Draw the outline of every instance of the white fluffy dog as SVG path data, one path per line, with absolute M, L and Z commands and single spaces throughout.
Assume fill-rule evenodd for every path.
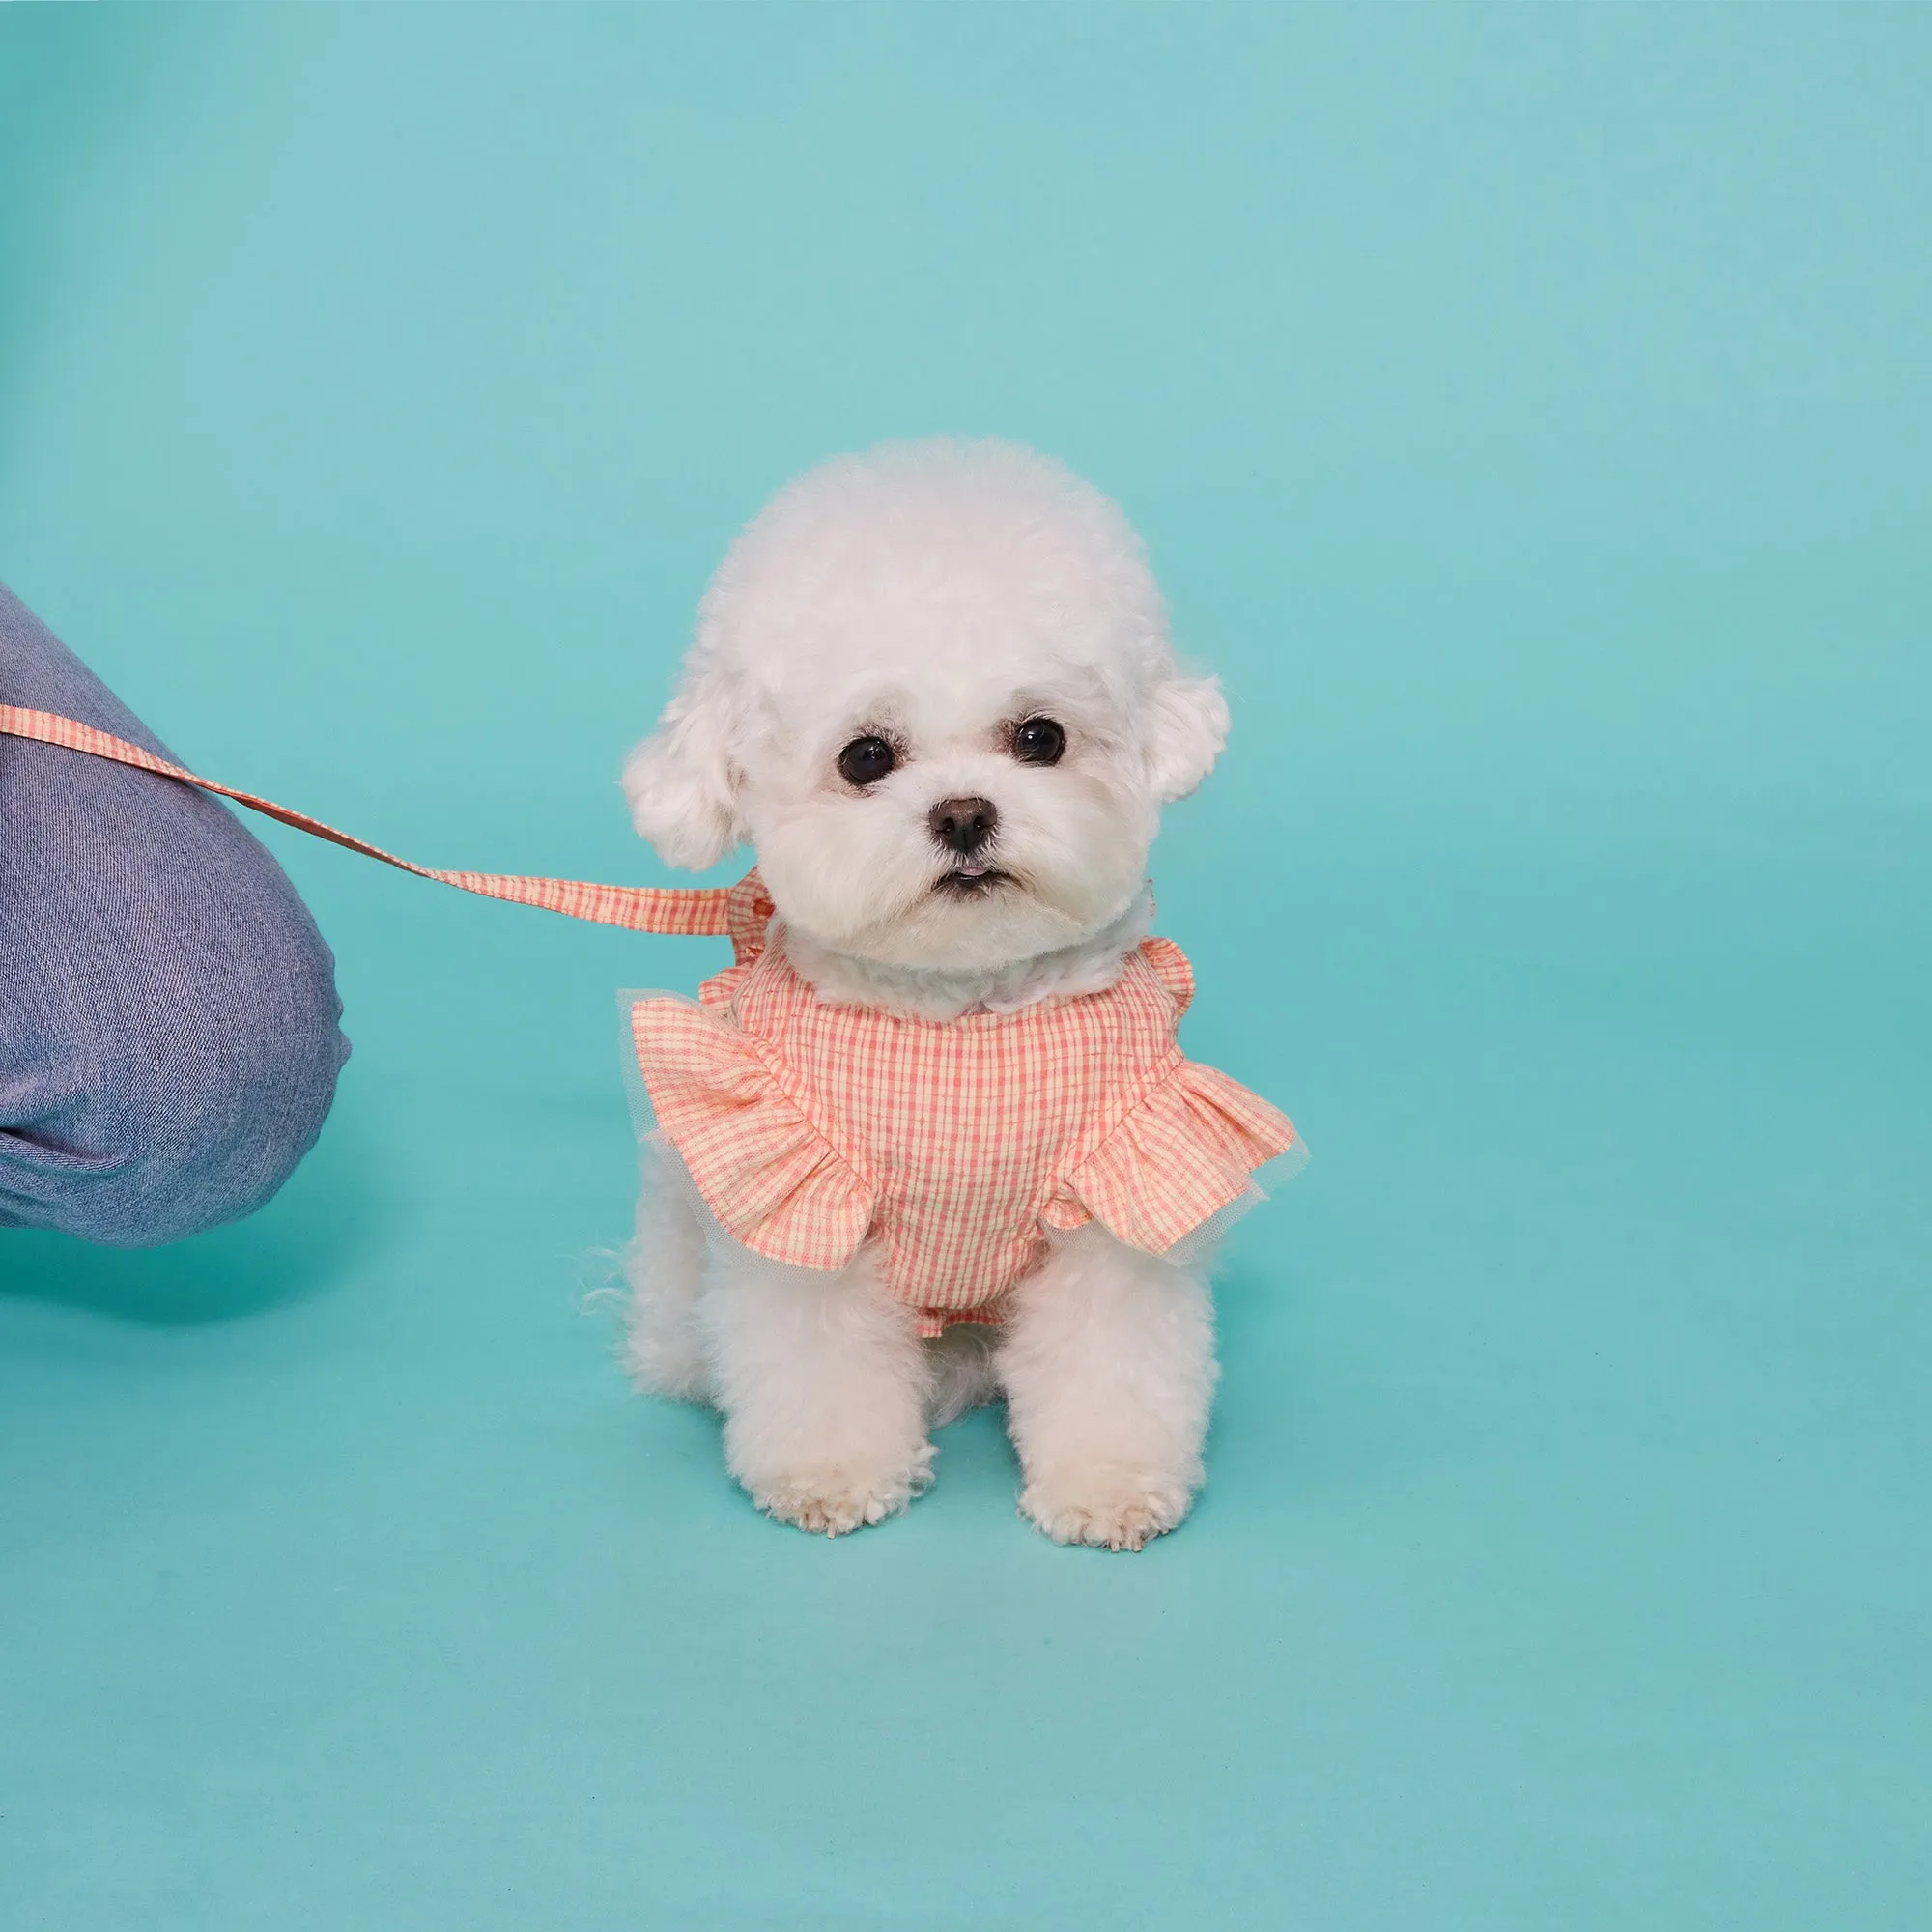
M 1150 919 L 1144 866 L 1162 805 L 1189 793 L 1215 763 L 1229 722 L 1217 684 L 1176 668 L 1163 603 L 1134 533 L 1115 505 L 1055 463 L 1004 442 L 931 440 L 829 461 L 784 490 L 740 536 L 706 595 L 681 690 L 623 774 L 636 827 L 670 865 L 699 869 L 749 843 L 777 912 L 772 939 L 822 1001 L 941 1021 L 1097 992 L 1119 980 Z M 1198 1487 L 1216 1369 L 1210 1302 L 1198 1253 L 1185 1265 L 1124 1244 L 1093 1223 L 1055 1240 L 1002 1305 L 1000 1325 L 957 1326 L 925 1341 L 869 1244 L 839 1273 L 776 1268 L 709 1226 L 671 1151 L 654 1148 L 630 1252 L 629 1366 L 639 1387 L 721 1408 L 728 1466 L 762 1510 L 801 1527 L 835 1535 L 896 1513 L 930 1481 L 933 1426 L 1001 1395 L 1023 1471 L 1021 1510 L 1052 1539 L 1132 1550 L 1180 1522 Z

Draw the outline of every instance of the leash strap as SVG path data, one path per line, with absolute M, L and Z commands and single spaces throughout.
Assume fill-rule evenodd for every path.
M 225 797 L 277 821 L 408 872 L 476 895 L 538 907 L 575 919 L 656 934 L 686 936 L 728 934 L 728 888 L 638 888 L 522 875 L 499 875 L 432 868 L 416 865 L 299 812 L 255 795 L 207 780 L 153 754 L 138 746 L 61 715 L 0 704 L 0 732 L 71 750 L 158 775 Z

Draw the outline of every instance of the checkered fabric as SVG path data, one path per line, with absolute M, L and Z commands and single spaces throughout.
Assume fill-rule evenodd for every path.
M 1159 1255 L 1244 1195 L 1253 1170 L 1294 1146 L 1294 1129 L 1282 1114 L 1225 1075 L 1181 1056 L 1175 1030 L 1193 993 L 1190 967 L 1168 940 L 1144 941 L 1115 986 L 1099 993 L 937 1023 L 823 1002 L 749 919 L 735 935 L 739 962 L 702 986 L 699 1004 L 660 995 L 634 1004 L 631 1028 L 641 1073 L 661 1128 L 724 1231 L 770 1260 L 822 1271 L 843 1268 L 869 1237 L 880 1240 L 893 1291 L 919 1312 L 922 1333 L 937 1334 L 953 1321 L 999 1321 L 1004 1296 L 1043 1256 L 1048 1233 L 1097 1221 L 1126 1244 Z M 737 891 L 763 907 L 754 873 Z
M 74 750 L 176 780 L 233 800 L 270 818 L 404 870 L 473 894 L 534 906 L 584 921 L 666 935 L 714 935 L 730 930 L 729 889 L 663 889 L 623 887 L 579 881 L 436 869 L 418 866 L 310 817 L 252 794 L 201 778 L 131 743 L 57 714 L 0 705 L 0 732 Z

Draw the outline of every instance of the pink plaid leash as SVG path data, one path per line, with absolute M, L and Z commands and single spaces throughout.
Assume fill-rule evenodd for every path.
M 69 749 L 165 777 L 224 797 L 287 825 L 398 868 L 472 894 L 537 907 L 576 919 L 649 933 L 686 936 L 728 934 L 728 888 L 638 888 L 538 877 L 438 869 L 418 866 L 306 815 L 255 795 L 206 780 L 112 735 L 57 714 L 0 704 L 0 732 Z

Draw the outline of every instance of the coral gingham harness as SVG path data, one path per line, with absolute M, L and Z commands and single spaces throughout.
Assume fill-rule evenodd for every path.
M 930 1335 L 956 1321 L 999 1321 L 1004 1296 L 1039 1260 L 1051 1236 L 1096 1222 L 1127 1245 L 1160 1255 L 1255 1194 L 1251 1172 L 1301 1147 L 1287 1117 L 1218 1070 L 1184 1059 L 1174 1036 L 1193 991 L 1191 968 L 1172 941 L 1145 940 L 1108 989 L 1006 1012 L 933 1021 L 822 1002 L 767 936 L 774 909 L 755 871 L 731 889 L 640 888 L 424 867 L 264 798 L 206 780 L 129 742 L 57 714 L 0 705 L 0 732 L 71 749 L 196 786 L 385 864 L 460 890 L 633 930 L 668 935 L 730 935 L 737 963 L 704 983 L 699 1003 L 661 994 L 637 999 L 629 1015 L 639 1068 L 659 1124 L 717 1227 L 747 1250 L 786 1266 L 837 1271 L 876 1239 L 889 1284 Z
M 637 1060 L 658 1131 L 675 1150 L 709 1217 L 743 1249 L 790 1267 L 838 1272 L 873 1242 L 888 1284 L 929 1336 L 955 1322 L 999 1322 L 1007 1293 L 1041 1261 L 1051 1238 L 1095 1222 L 1128 1246 L 1160 1255 L 1258 1194 L 1251 1172 L 1298 1147 L 1293 1126 L 1277 1110 L 1218 1070 L 1185 1059 L 1175 1037 L 1194 985 L 1184 954 L 1168 939 L 1144 940 L 1109 988 L 1013 1009 L 931 1020 L 823 1001 L 767 935 L 774 908 L 755 871 L 726 895 L 736 964 L 704 982 L 698 1002 L 661 993 L 636 997 L 628 1014 Z

